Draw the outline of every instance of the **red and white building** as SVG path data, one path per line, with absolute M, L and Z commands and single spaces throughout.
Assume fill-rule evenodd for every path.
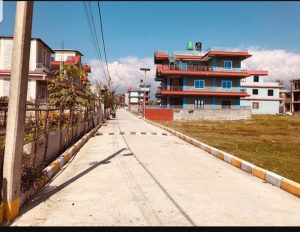
M 51 56 L 54 52 L 45 42 L 38 38 L 32 38 L 31 40 L 29 68 L 27 99 L 28 101 L 37 102 L 47 102 L 47 86 L 49 79 L 51 76 L 51 68 L 50 64 L 51 60 Z M 11 71 L 12 54 L 13 46 L 13 37 L 0 36 L 0 96 L 9 96 L 9 91 Z

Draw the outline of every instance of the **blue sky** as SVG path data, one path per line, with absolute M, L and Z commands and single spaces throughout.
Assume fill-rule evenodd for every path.
M 300 72 L 300 2 L 263 2 L 259 1 L 247 2 L 188 2 L 184 1 L 166 2 L 101 2 L 103 23 L 109 69 L 114 84 L 119 87 L 119 92 L 126 91 L 128 87 L 136 87 L 143 75 L 139 70 L 140 67 L 148 67 L 152 70 L 147 74 L 150 78 L 148 79 L 155 89 L 158 83 L 154 81 L 155 71 L 155 66 L 153 62 L 153 55 L 156 50 L 177 51 L 184 51 L 188 41 L 194 42 L 199 41 L 203 43 L 204 51 L 209 47 L 233 47 L 242 46 L 248 48 L 253 56 L 245 61 L 245 67 L 251 69 L 269 70 L 268 80 L 284 80 L 289 87 L 289 80 L 298 77 Z M 61 47 L 61 41 L 64 40 L 64 48 L 80 50 L 84 55 L 84 61 L 92 65 L 92 72 L 89 76 L 91 81 L 95 79 L 105 83 L 103 68 L 100 68 L 93 46 L 82 1 L 66 2 L 55 1 L 51 2 L 41 1 L 35 1 L 34 10 L 32 36 L 40 38 L 46 42 L 53 49 Z M 0 35 L 13 35 L 16 2 L 4 2 L 4 16 L 3 21 L 0 25 Z M 92 3 L 100 43 L 100 25 L 95 1 Z
M 127 55 L 141 57 L 153 56 L 153 52 L 157 50 L 184 50 L 187 41 L 202 41 L 204 49 L 213 46 L 235 47 L 239 44 L 247 47 L 256 46 L 267 49 L 284 49 L 288 51 L 300 52 L 300 2 L 101 2 L 108 60 L 112 61 Z M 35 2 L 33 24 L 33 37 L 38 37 L 42 39 L 53 48 L 61 47 L 61 41 L 64 40 L 65 48 L 74 48 L 83 52 L 87 60 L 96 58 L 92 44 L 82 2 Z M 15 2 L 4 2 L 4 18 L 0 26 L 0 35 L 12 35 L 15 10 Z M 96 11 L 96 2 L 92 2 L 92 3 Z

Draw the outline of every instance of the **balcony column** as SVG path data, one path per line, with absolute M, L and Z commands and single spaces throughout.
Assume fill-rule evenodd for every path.
M 240 98 L 238 98 L 237 101 L 237 109 L 240 109 Z
M 185 96 L 183 96 L 182 101 L 182 105 L 183 109 L 186 109 L 187 107 L 187 97 Z
M 167 108 L 171 107 L 170 106 L 170 98 L 171 97 L 167 96 Z
M 187 78 L 185 77 L 183 77 L 183 86 L 182 90 L 185 91 L 187 90 Z
M 170 78 L 167 78 L 167 90 L 170 90 Z
M 237 82 L 237 92 L 241 92 L 240 85 L 241 79 L 238 79 Z
M 212 99 L 212 106 L 211 104 L 212 109 L 215 109 L 216 104 L 216 100 L 214 96 Z
M 215 72 L 215 70 L 217 65 L 216 64 L 216 59 L 214 56 L 212 59 L 212 67 Z
M 216 91 L 216 80 L 214 76 L 212 79 L 212 91 Z

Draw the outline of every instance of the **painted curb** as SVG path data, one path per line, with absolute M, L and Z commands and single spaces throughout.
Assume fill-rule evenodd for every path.
M 181 133 L 172 129 L 156 123 L 146 119 L 142 119 L 145 121 L 153 125 L 165 130 L 191 144 L 199 148 L 220 159 L 230 164 L 235 167 L 240 169 L 269 183 L 277 187 L 298 197 L 300 197 L 300 184 L 296 182 L 269 171 L 250 163 L 235 156 L 227 153 L 218 149 L 201 142 Z
M 21 192 L 20 201 L 20 207 L 30 198 L 35 194 L 42 188 L 43 188 L 48 181 L 58 173 L 61 169 L 80 149 L 97 131 L 101 126 L 102 124 L 100 123 L 94 128 L 86 134 L 74 144 L 70 147 L 57 158 L 49 165 L 45 168 L 44 168 L 42 177 L 40 178 L 36 181 L 37 183 L 36 188 L 33 188 L 33 187 L 24 193 Z M 1 211 L 0 212 L 0 217 L 1 215 Z M 0 209 L 1 210 L 1 206 Z

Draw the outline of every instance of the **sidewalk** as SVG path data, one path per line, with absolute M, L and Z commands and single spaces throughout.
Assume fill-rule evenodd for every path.
M 14 222 L 12 226 L 47 226 L 51 225 L 74 226 L 169 226 L 246 225 L 300 225 L 300 202 L 298 198 L 284 191 L 227 164 L 199 149 L 142 120 L 123 110 L 118 110 L 117 115 L 118 119 L 109 121 L 107 126 L 100 128 L 98 136 L 92 137 L 78 153 L 72 161 L 26 206 L 22 210 L 19 218 Z

